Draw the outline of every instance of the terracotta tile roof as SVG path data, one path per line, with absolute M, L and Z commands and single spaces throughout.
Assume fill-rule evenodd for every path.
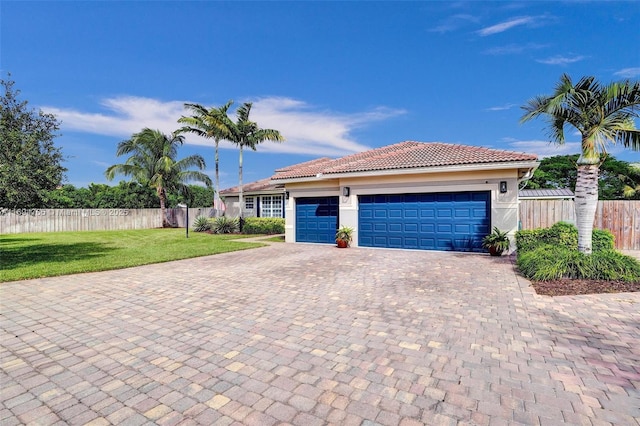
M 322 171 L 327 165 L 336 160 L 327 157 L 320 158 L 297 164 L 281 168 L 275 170 L 276 175 L 281 174 L 286 174 L 298 170 L 304 170 L 312 176 Z
M 272 191 L 273 192 L 282 192 L 284 188 L 283 184 L 272 183 L 270 178 L 266 178 L 261 180 L 249 183 L 243 185 L 243 193 Z M 228 195 L 235 194 L 239 193 L 239 186 L 235 186 L 227 189 L 220 190 L 220 195 Z
M 295 178 L 312 177 L 320 173 L 325 174 L 331 174 L 386 170 L 392 170 L 478 164 L 531 161 L 537 161 L 537 155 L 465 145 L 435 142 L 431 143 L 408 141 L 351 155 L 333 160 L 321 159 L 288 167 L 277 171 L 272 180 Z

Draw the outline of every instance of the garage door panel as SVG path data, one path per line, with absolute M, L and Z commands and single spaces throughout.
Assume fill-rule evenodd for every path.
M 438 208 L 436 217 L 437 216 L 439 218 L 449 218 L 453 217 L 453 214 L 451 209 L 449 208 Z
M 468 235 L 473 233 L 472 226 L 469 224 L 455 224 L 454 226 L 454 230 L 455 234 L 464 234 Z
M 402 224 L 399 224 L 402 231 L 406 233 L 418 233 L 419 231 L 419 223 L 405 223 L 403 227 Z
M 437 250 L 482 251 L 481 240 L 490 230 L 490 192 L 461 192 L 452 193 L 399 194 L 387 195 L 363 196 L 359 198 L 359 244 L 363 246 L 398 248 L 412 248 Z M 386 214 L 379 213 L 386 210 Z
M 390 209 L 388 212 L 388 217 L 391 219 L 402 219 L 403 217 L 403 210 L 399 209 Z
M 456 208 L 454 211 L 454 217 L 457 218 L 463 219 L 471 217 L 475 214 L 475 213 L 468 208 Z
M 402 233 L 403 231 L 403 225 L 402 223 L 394 222 L 395 223 L 391 223 L 387 224 L 387 232 L 392 233 Z
M 426 223 L 421 221 L 420 226 L 420 232 L 424 234 L 425 233 L 430 234 L 428 233 L 435 234 L 436 228 L 436 224 L 432 222 Z

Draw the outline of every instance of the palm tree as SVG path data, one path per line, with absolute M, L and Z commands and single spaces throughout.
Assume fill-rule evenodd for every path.
M 225 139 L 235 144 L 239 147 L 239 200 L 240 218 L 243 218 L 243 203 L 244 205 L 242 184 L 243 178 L 243 148 L 248 147 L 255 151 L 258 144 L 267 140 L 277 142 L 284 141 L 284 137 L 277 130 L 260 128 L 256 122 L 250 121 L 249 117 L 253 103 L 245 102 L 236 110 L 236 122 L 232 121 L 226 113 L 217 116 L 218 121 L 217 125 L 225 135 Z
M 205 174 L 199 171 L 189 170 L 194 167 L 203 170 L 206 166 L 203 158 L 199 155 L 192 155 L 183 159 L 177 160 L 177 148 L 184 143 L 184 137 L 174 132 L 170 135 L 165 135 L 161 131 L 145 128 L 140 132 L 133 135 L 130 139 L 123 141 L 118 144 L 116 156 L 131 154 L 123 164 L 116 164 L 109 167 L 105 173 L 107 179 L 112 180 L 117 173 L 130 177 L 135 181 L 154 188 L 160 201 L 161 210 L 164 226 L 168 225 L 166 214 L 167 191 L 174 191 L 186 195 L 190 192 L 186 182 L 191 181 L 201 182 L 210 187 L 211 179 Z
M 215 154 L 215 173 L 214 196 L 214 207 L 219 205 L 219 144 L 220 140 L 225 139 L 229 136 L 228 130 L 224 123 L 224 117 L 227 117 L 227 112 L 234 101 L 229 101 L 224 105 L 217 108 L 213 107 L 208 109 L 199 104 L 191 103 L 185 103 L 184 106 L 193 114 L 188 117 L 183 116 L 177 121 L 187 125 L 178 130 L 179 133 L 190 132 L 205 138 L 214 140 Z
M 640 82 L 623 81 L 603 85 L 590 76 L 584 77 L 574 84 L 568 75 L 563 74 L 553 94 L 549 96 L 538 96 L 530 100 L 522 107 L 526 112 L 521 118 L 521 123 L 540 116 L 547 117 L 550 137 L 555 143 L 564 144 L 565 140 L 564 131 L 565 125 L 572 125 L 581 135 L 581 154 L 577 162 L 577 177 L 575 193 L 576 211 L 576 224 L 578 228 L 578 250 L 586 254 L 592 254 L 592 233 L 598 197 L 598 179 L 601 156 L 606 155 L 607 143 L 621 143 L 624 147 L 640 151 L 640 132 L 635 128 L 634 118 L 638 117 L 638 105 L 640 105 Z

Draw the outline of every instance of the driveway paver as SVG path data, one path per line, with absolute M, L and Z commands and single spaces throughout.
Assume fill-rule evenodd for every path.
M 274 244 L 265 248 L 115 271 L 0 284 L 1 381 L 0 424 L 183 425 L 199 424 L 300 425 L 535 424 L 640 425 L 640 293 L 627 293 L 554 298 L 536 295 L 527 281 L 515 275 L 510 259 L 454 253 L 338 248 L 319 245 Z

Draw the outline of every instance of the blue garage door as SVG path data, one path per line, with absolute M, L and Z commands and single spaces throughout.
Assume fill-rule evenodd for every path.
M 490 232 L 490 192 L 457 192 L 449 193 L 408 194 L 359 196 L 359 229 L 358 242 L 359 246 L 454 251 L 483 251 L 481 246 L 482 238 Z
M 338 197 L 310 197 L 308 198 L 296 198 L 296 241 L 301 242 L 324 243 L 335 243 L 335 236 L 338 225 Z

